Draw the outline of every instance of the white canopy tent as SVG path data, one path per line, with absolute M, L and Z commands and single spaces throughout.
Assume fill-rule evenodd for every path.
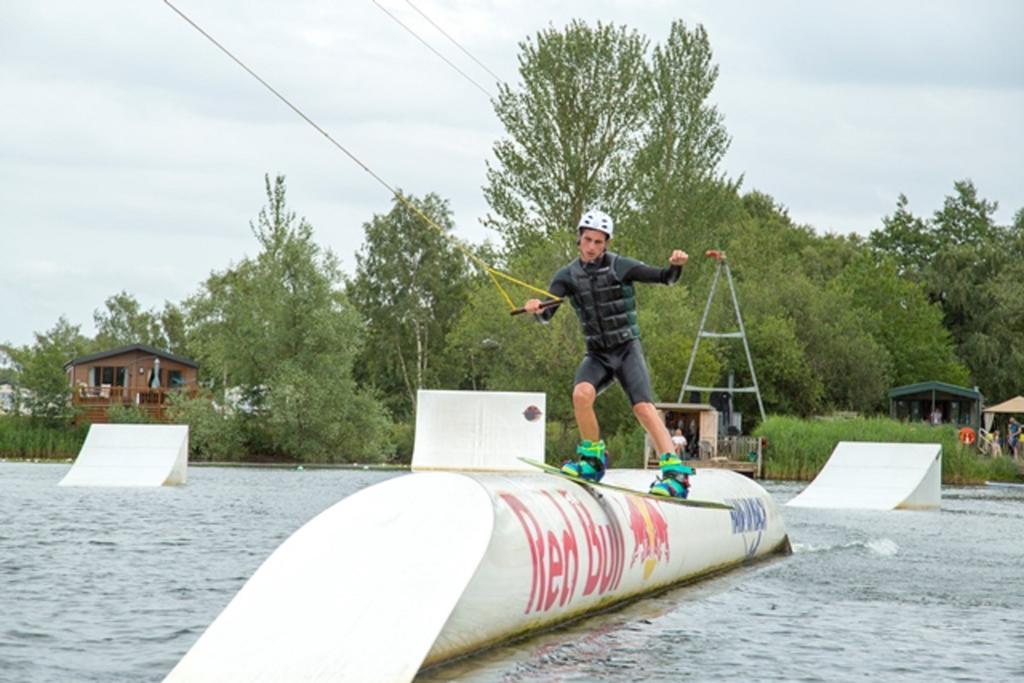
M 984 424 L 986 431 L 990 431 L 996 414 L 1006 414 L 1010 415 L 1017 414 L 1024 415 L 1024 396 L 1019 395 L 996 405 L 984 408 L 983 413 Z

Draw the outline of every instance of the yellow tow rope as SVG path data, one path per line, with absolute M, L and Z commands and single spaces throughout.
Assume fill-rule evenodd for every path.
M 482 270 L 487 273 L 502 296 L 512 309 L 517 309 L 516 305 L 501 284 L 497 278 L 501 278 L 559 302 L 560 298 L 541 288 L 536 287 L 491 266 L 468 249 L 456 238 L 445 233 L 444 229 L 396 190 L 392 189 L 389 185 L 370 170 L 365 169 L 390 191 L 405 206 L 416 214 L 428 225 L 435 229 L 443 238 L 447 239 L 468 259 Z
M 551 301 L 544 303 L 549 304 L 562 300 L 542 288 L 536 287 L 503 272 L 491 266 L 474 254 L 455 237 L 446 233 L 443 228 L 430 218 L 334 138 L 232 53 L 168 0 L 164 0 L 165 4 L 254 78 L 305 121 L 383 186 L 400 202 L 438 232 L 441 237 L 448 240 L 472 262 L 488 274 L 503 298 L 513 310 L 513 313 L 521 312 L 498 280 L 501 278 L 549 298 Z

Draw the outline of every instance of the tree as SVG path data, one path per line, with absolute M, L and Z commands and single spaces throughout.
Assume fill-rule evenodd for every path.
M 719 168 L 730 141 L 721 115 L 709 100 L 718 75 L 706 31 L 700 25 L 690 31 L 681 20 L 673 23 L 667 40 L 648 53 L 649 40 L 638 32 L 598 23 L 595 28 L 576 20 L 561 31 L 552 28 L 521 44 L 519 89 L 503 85 L 495 109 L 509 136 L 494 144 L 496 163 L 488 165 L 488 183 L 484 190 L 492 211 L 485 222 L 500 232 L 512 253 L 523 248 L 527 241 L 570 233 L 585 208 L 599 207 L 615 216 L 619 229 L 616 244 L 638 258 L 659 262 L 684 239 L 703 244 L 706 237 L 735 216 L 737 183 L 729 182 Z
M 181 306 L 168 301 L 158 316 L 166 345 L 164 349 L 170 352 L 186 356 L 191 356 L 188 348 L 187 325 L 185 314 Z
M 825 388 L 821 378 L 812 368 L 797 333 L 795 321 L 791 318 L 772 315 L 749 320 L 749 342 L 765 410 L 769 414 L 795 414 L 809 417 L 821 410 L 825 396 Z M 756 402 L 742 395 L 737 397 L 737 407 L 744 415 L 757 414 Z M 738 351 L 733 351 L 734 361 Z
M 236 388 L 240 397 L 238 419 L 246 423 L 250 451 L 314 461 L 329 461 L 379 459 L 389 453 L 389 418 L 377 399 L 357 387 L 351 371 L 362 345 L 360 317 L 341 289 L 341 277 L 336 258 L 314 243 L 312 226 L 287 209 L 284 176 L 278 176 L 272 185 L 268 176 L 265 181 L 268 202 L 251 228 L 261 248 L 259 254 L 222 273 L 211 274 L 199 292 L 184 304 L 192 346 L 204 369 L 227 403 L 227 388 Z
M 229 461 L 237 460 L 246 454 L 245 435 L 240 421 L 230 412 L 217 405 L 212 396 L 204 392 L 193 395 L 185 392 L 174 392 L 168 397 L 167 416 L 173 423 L 189 425 L 189 440 L 190 456 L 205 460 Z
M 518 91 L 502 83 L 494 109 L 508 136 L 494 144 L 495 164 L 488 163 L 484 193 L 492 212 L 484 222 L 497 230 L 514 250 L 537 238 L 556 234 L 575 224 L 586 208 L 597 205 L 617 216 L 632 200 L 636 180 L 634 165 L 650 103 L 649 69 L 644 60 L 648 42 L 640 33 L 599 23 L 594 28 L 575 20 L 562 31 L 550 27 L 520 44 L 519 64 L 522 87 Z
M 652 388 L 657 401 L 676 401 L 683 380 L 698 329 L 703 302 L 695 300 L 691 287 L 681 282 L 671 286 L 654 285 L 637 287 L 638 317 L 646 360 L 651 374 Z M 691 383 L 700 386 L 714 385 L 721 373 L 721 359 L 717 347 L 706 340 L 699 347 Z
M 899 277 L 897 261 L 891 258 L 878 259 L 864 251 L 834 278 L 830 286 L 839 291 L 849 292 L 857 313 L 874 339 L 885 347 L 892 361 L 892 383 L 897 386 L 932 380 L 942 381 L 958 385 L 968 384 L 969 370 L 958 360 L 950 332 L 942 325 L 942 308 L 929 302 L 922 285 Z
M 8 367 L 0 366 L 0 384 L 5 383 L 18 384 L 18 373 L 14 368 Z M 0 348 L 0 362 L 5 361 L 5 354 L 1 345 Z
M 164 327 L 164 320 L 173 325 L 173 305 L 168 303 L 163 315 L 150 311 L 145 311 L 132 294 L 123 291 L 107 298 L 104 304 L 105 310 L 97 309 L 93 316 L 97 332 L 95 339 L 95 346 L 102 350 L 133 344 L 144 344 L 165 350 L 170 350 L 171 343 Z
M 364 227 L 366 239 L 357 256 L 356 273 L 348 289 L 349 297 L 364 316 L 367 342 L 359 363 L 361 377 L 395 399 L 390 403 L 397 414 L 404 416 L 414 411 L 418 389 L 443 385 L 441 357 L 445 347 L 445 338 L 455 323 L 468 295 L 471 274 L 466 257 L 456 246 L 451 235 L 453 220 L 448 203 L 434 194 L 429 194 L 422 200 L 408 199 L 443 232 L 434 229 L 404 203 L 396 200 L 389 214 L 374 216 Z
M 875 247 L 890 245 L 883 239 L 896 238 L 897 253 L 913 253 L 916 264 L 909 272 L 924 288 L 929 300 L 941 307 L 944 325 L 949 332 L 959 355 L 984 394 L 992 397 L 1016 394 L 1013 381 L 1022 368 L 1015 341 L 1024 330 L 1017 296 L 1022 270 L 1016 246 L 1023 246 L 1019 229 L 996 225 L 993 217 L 998 205 L 981 197 L 971 181 L 964 180 L 954 183 L 954 194 L 946 197 L 942 207 L 927 221 L 912 221 L 913 229 L 901 234 L 889 229 L 881 236 L 871 235 Z M 903 197 L 892 224 L 901 225 L 909 222 L 899 214 L 905 201 Z
M 857 241 L 831 236 L 818 237 L 810 227 L 794 225 L 784 208 L 767 195 L 754 192 L 742 198 L 746 219 L 737 226 L 726 248 L 731 262 L 759 383 L 766 399 L 766 410 L 790 410 L 802 414 L 832 409 L 874 411 L 881 407 L 891 378 L 891 360 L 856 314 L 850 293 L 827 285 L 857 255 Z M 746 368 L 741 345 L 729 349 L 729 367 Z M 778 354 L 795 364 L 792 369 L 777 366 Z M 797 349 L 781 348 L 795 342 Z M 802 394 L 789 393 L 799 388 Z
M 969 180 L 962 180 L 954 183 L 955 195 L 945 197 L 943 207 L 935 213 L 933 222 L 938 243 L 942 246 L 954 246 L 987 243 L 1002 237 L 1002 231 L 994 223 L 993 216 L 998 207 L 998 202 L 991 202 L 980 197 L 973 183 Z
M 983 284 L 976 292 L 975 297 L 978 304 L 972 319 L 973 327 L 964 330 L 959 348 L 961 356 L 969 363 L 975 380 L 988 400 L 994 403 L 1021 394 L 1024 375 L 1024 346 L 1019 342 L 1024 336 L 1024 264 L 1019 261 L 1009 265 L 1000 273 Z
M 884 230 L 871 232 L 869 244 L 878 257 L 893 257 L 902 273 L 923 284 L 930 299 L 942 307 L 945 323 L 958 343 L 968 331 L 975 329 L 973 310 L 977 308 L 976 294 L 979 284 L 997 275 L 1010 260 L 1000 245 L 1010 237 L 1008 231 L 995 225 L 993 219 L 997 204 L 979 197 L 976 188 L 968 179 L 954 183 L 955 195 L 945 197 L 943 208 L 935 212 L 930 221 L 915 217 L 907 210 L 908 198 L 900 194 L 894 215 L 883 219 Z
M 892 216 L 883 217 L 883 229 L 872 231 L 869 237 L 869 247 L 881 258 L 892 258 L 897 265 L 900 273 L 915 278 L 919 278 L 936 250 L 936 240 L 924 219 L 915 216 L 907 209 L 909 202 L 905 194 L 900 194 L 897 201 L 897 206 Z
M 690 32 L 681 20 L 673 21 L 666 43 L 654 47 L 650 65 L 652 98 L 643 141 L 636 160 L 638 175 L 634 210 L 628 211 L 621 221 L 625 243 L 638 258 L 660 261 L 685 238 L 692 244 L 707 244 L 707 236 L 733 212 L 738 184 L 727 180 L 719 168 L 730 143 L 722 115 L 709 99 L 718 77 L 718 67 L 712 63 L 712 52 L 706 30 L 700 25 Z
M 25 406 L 33 417 L 57 420 L 65 420 L 71 418 L 70 403 L 71 388 L 64 367 L 65 363 L 86 352 L 89 341 L 81 334 L 79 326 L 72 325 L 62 316 L 52 328 L 44 333 L 35 333 L 34 345 L 17 347 L 8 344 L 0 345 L 0 349 L 7 357 L 17 372 L 21 388 L 29 392 Z

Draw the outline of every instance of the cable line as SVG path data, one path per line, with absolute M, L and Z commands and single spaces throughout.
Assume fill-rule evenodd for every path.
M 385 7 L 375 0 L 371 0 L 375 5 L 414 37 L 421 43 L 486 95 L 489 99 L 493 99 L 493 95 L 485 88 L 432 46 Z
M 438 232 L 442 238 L 449 240 L 465 257 L 489 275 L 503 298 L 515 312 L 520 311 L 497 279 L 503 279 L 550 298 L 546 305 L 558 303 L 561 299 L 546 290 L 536 287 L 492 267 L 471 251 L 454 236 L 447 234 L 443 228 L 425 214 L 415 205 L 334 138 L 266 81 L 173 4 L 168 0 L 164 0 L 165 4 L 202 35 L 254 78 L 281 101 L 384 187 L 400 202 Z
M 478 65 L 494 78 L 495 81 L 500 84 L 504 82 L 502 79 L 464 47 L 442 28 L 421 10 L 410 0 L 406 0 L 407 4 L 419 14 L 436 29 Z

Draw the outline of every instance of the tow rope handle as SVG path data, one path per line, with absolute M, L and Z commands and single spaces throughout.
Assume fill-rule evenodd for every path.
M 544 310 L 551 307 L 562 303 L 562 299 L 553 299 L 541 302 L 540 306 L 541 310 Z M 522 308 L 516 308 L 510 311 L 510 315 L 514 316 L 522 314 L 527 312 L 525 308 L 521 307 Z

